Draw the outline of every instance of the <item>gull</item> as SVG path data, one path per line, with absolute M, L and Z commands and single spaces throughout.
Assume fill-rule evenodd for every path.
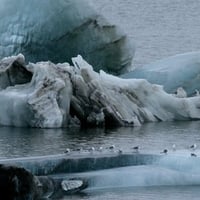
M 181 87 L 179 87 L 178 89 L 177 87 L 176 96 L 176 97 L 181 98 L 183 98 L 187 97 L 187 94 L 185 90 Z
M 98 150 L 100 152 L 104 151 L 103 150 L 103 147 L 101 145 Z
M 195 94 L 196 96 L 200 96 L 200 94 L 199 90 L 195 89 Z
M 74 150 L 76 151 L 80 152 L 79 153 L 84 149 L 81 147 Z
M 164 149 L 161 153 L 167 154 L 168 150 L 166 149 Z
M 194 144 L 190 146 L 191 151 L 192 150 L 196 150 L 197 146 L 198 145 Z
M 139 146 L 136 146 L 132 148 L 134 151 L 135 152 L 139 152 Z
M 136 147 L 133 147 L 134 150 L 139 150 L 139 146 L 134 146 Z
M 174 143 L 172 146 L 173 151 L 176 151 L 176 145 Z
M 115 149 L 115 145 L 111 145 L 109 148 L 110 150 L 114 150 Z
M 118 151 L 118 154 L 122 154 L 123 152 L 120 148 Z
M 93 153 L 95 150 L 95 148 L 94 147 L 90 147 L 89 150 L 89 152 Z
M 65 153 L 67 154 L 70 153 L 70 149 L 68 148 L 66 148 L 64 152 Z

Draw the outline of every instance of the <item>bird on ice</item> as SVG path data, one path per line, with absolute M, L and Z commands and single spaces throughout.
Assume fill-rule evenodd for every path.
M 165 149 L 160 153 L 167 154 L 168 151 L 169 150 Z
M 131 148 L 135 151 L 133 152 L 139 152 L 139 146 L 135 146 Z
M 172 146 L 172 150 L 175 151 L 176 151 L 176 145 L 174 143 Z
M 113 150 L 112 151 L 115 149 L 115 145 L 111 145 L 109 148 L 109 150 Z
M 98 150 L 100 152 L 104 151 L 103 150 L 103 147 L 101 145 Z
M 195 96 L 200 96 L 200 94 L 199 90 L 195 89 Z
M 90 153 L 92 153 L 96 150 L 95 149 L 94 147 L 90 147 L 89 150 Z
M 178 89 L 177 87 L 176 96 L 176 97 L 181 98 L 186 98 L 187 96 L 187 94 L 185 90 L 181 87 L 179 87 Z
M 190 146 L 191 151 L 192 150 L 196 150 L 197 146 L 198 145 L 194 144 Z
M 197 157 L 197 155 L 195 153 L 191 153 L 191 157 Z
M 122 154 L 123 152 L 120 148 L 118 151 L 118 154 Z
M 66 154 L 70 153 L 70 149 L 68 148 L 66 148 L 64 152 Z
M 78 151 L 80 154 L 83 150 L 83 148 L 81 146 L 80 148 L 76 148 L 75 151 Z

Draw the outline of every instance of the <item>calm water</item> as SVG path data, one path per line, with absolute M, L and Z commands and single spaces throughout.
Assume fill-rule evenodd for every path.
M 128 35 L 135 44 L 136 48 L 136 54 L 134 60 L 134 66 L 141 66 L 162 58 L 165 58 L 179 53 L 183 53 L 191 51 L 198 51 L 200 44 L 199 36 L 200 28 L 200 0 L 127 0 L 89 0 L 93 6 L 115 24 L 118 24 Z
M 152 152 L 159 153 L 165 148 L 171 149 L 173 144 L 176 144 L 178 150 L 182 150 L 187 149 L 190 145 L 195 143 L 200 147 L 200 122 L 177 122 L 147 123 L 140 127 L 129 128 L 103 129 L 94 129 L 82 130 L 78 128 L 62 129 L 32 129 L 22 128 L 0 127 L 0 158 L 5 158 L 16 157 L 33 156 L 55 154 L 63 153 L 66 148 L 74 149 L 74 150 L 80 147 L 87 149 L 92 146 L 96 148 L 102 146 L 106 153 L 106 148 L 113 144 L 124 151 L 130 152 L 132 147 L 138 145 L 140 146 L 142 152 Z

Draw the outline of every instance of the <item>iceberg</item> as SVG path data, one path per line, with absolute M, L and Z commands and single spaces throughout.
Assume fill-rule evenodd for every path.
M 142 78 L 147 80 L 151 83 L 163 85 L 165 90 L 170 93 L 175 93 L 177 90 L 177 88 L 181 87 L 186 91 L 187 95 L 192 96 L 199 93 L 198 90 L 200 90 L 200 84 L 199 86 L 200 78 L 200 52 L 191 52 L 189 53 L 181 54 L 166 58 L 145 66 L 140 68 L 137 68 L 133 71 L 122 75 L 123 78 L 136 78 L 140 79 Z
M 144 79 L 124 79 L 108 74 L 102 70 L 98 73 L 94 71 L 92 66 L 89 64 L 80 56 L 72 58 L 73 67 L 67 63 L 55 64 L 49 61 L 47 62 L 29 63 L 27 66 L 23 54 L 17 56 L 7 57 L 0 61 L 0 102 L 2 106 L 0 109 L 0 125 L 48 128 L 53 128 L 64 127 L 78 122 L 83 126 L 139 126 L 146 122 L 168 121 L 179 120 L 200 120 L 200 96 L 180 98 L 171 94 L 165 92 L 161 85 L 152 84 Z
M 27 2 L 26 0 L 20 0 L 16 1 L 12 0 L 0 0 L 1 5 L 0 10 L 0 57 L 1 59 L 6 56 L 16 55 L 22 52 L 30 62 L 46 61 L 50 60 L 55 63 L 62 62 L 69 62 L 73 56 L 79 54 L 83 55 L 86 60 L 95 66 L 95 70 L 103 69 L 111 73 L 118 74 L 124 72 L 130 67 L 134 51 L 127 39 L 126 35 L 114 25 L 109 23 L 106 19 L 89 6 L 86 0 L 61 0 L 57 1 L 51 0 L 36 0 Z

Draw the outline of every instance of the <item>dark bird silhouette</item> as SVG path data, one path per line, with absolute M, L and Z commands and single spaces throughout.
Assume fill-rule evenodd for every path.
M 67 154 L 70 153 L 70 149 L 68 148 L 66 148 L 64 152 L 65 153 Z
M 198 156 L 194 153 L 191 153 L 192 158 L 193 157 L 197 157 Z
M 197 146 L 198 145 L 194 144 L 190 146 L 191 151 L 192 150 L 196 150 Z
M 139 152 L 139 146 L 136 146 L 132 147 L 133 151 L 137 153 Z
M 168 150 L 166 149 L 164 149 L 161 153 L 167 154 Z
M 114 150 L 115 149 L 115 145 L 111 145 L 109 148 L 110 150 Z
M 118 154 L 122 154 L 123 152 L 120 148 L 118 151 Z
M 81 147 L 74 150 L 76 151 L 80 152 L 79 153 L 83 151 L 83 148 Z
M 133 147 L 134 150 L 139 150 L 139 146 L 134 146 L 136 147 Z

